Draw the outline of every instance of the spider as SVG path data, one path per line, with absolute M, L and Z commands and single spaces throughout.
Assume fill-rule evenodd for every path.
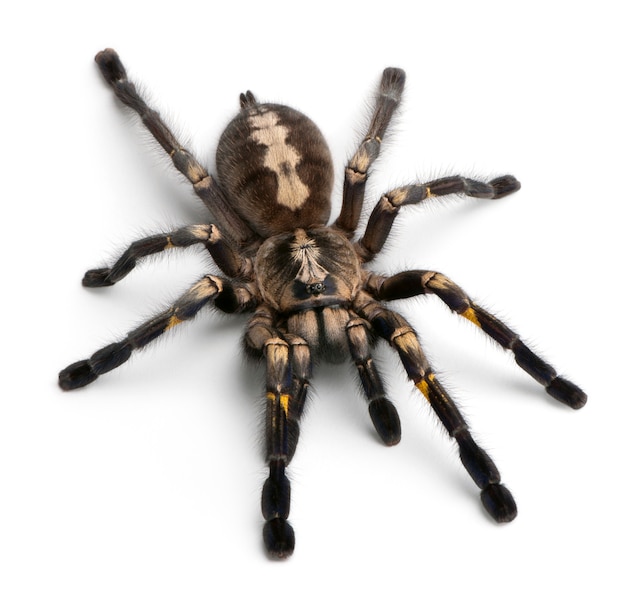
M 384 69 L 369 121 L 369 128 L 345 168 L 342 209 L 333 224 L 329 225 L 333 168 L 328 145 L 316 125 L 299 111 L 283 105 L 258 102 L 250 91 L 240 94 L 240 111 L 221 134 L 216 153 L 216 176 L 212 175 L 181 145 L 157 113 L 147 105 L 130 80 L 115 50 L 107 49 L 97 54 L 95 60 L 118 99 L 135 111 L 210 211 L 212 223 L 191 225 L 133 242 L 111 267 L 87 270 L 82 282 L 87 287 L 111 286 L 129 274 L 141 258 L 168 250 L 202 244 L 224 275 L 204 275 L 167 309 L 130 332 L 126 337 L 97 351 L 89 358 L 72 364 L 58 374 L 62 390 L 79 389 L 127 361 L 133 353 L 184 321 L 190 320 L 209 303 L 225 313 L 249 313 L 243 342 L 247 353 L 265 363 L 265 438 L 268 475 L 262 489 L 263 539 L 269 557 L 280 559 L 293 554 L 295 534 L 289 520 L 291 487 L 286 471 L 299 439 L 299 426 L 316 358 L 338 363 L 348 357 L 356 367 L 373 426 L 386 446 L 400 441 L 401 427 L 396 409 L 387 396 L 371 352 L 377 339 L 383 338 L 398 355 L 408 376 L 429 403 L 451 438 L 457 442 L 462 463 L 480 490 L 482 505 L 496 522 L 513 521 L 518 509 L 494 462 L 474 440 L 461 413 L 432 370 L 414 329 L 400 314 L 388 308 L 385 302 L 432 293 L 457 314 L 468 320 L 513 354 L 516 362 L 554 398 L 577 410 L 587 402 L 585 393 L 538 356 L 509 327 L 474 302 L 459 286 L 441 273 L 427 270 L 411 270 L 384 277 L 364 267 L 382 250 L 399 210 L 437 196 L 460 194 L 483 199 L 499 199 L 520 189 L 520 183 L 510 174 L 484 182 L 457 176 L 395 188 L 382 196 L 370 216 L 362 236 L 353 240 L 360 220 L 368 175 L 404 89 L 405 73 L 399 68 Z

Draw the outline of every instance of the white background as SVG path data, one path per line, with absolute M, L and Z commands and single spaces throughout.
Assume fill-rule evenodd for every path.
M 452 593 L 472 587 L 483 593 L 623 593 L 624 467 L 623 255 L 624 153 L 623 21 L 616 2 L 277 2 L 57 2 L 28 2 L 3 8 L 0 41 L 2 60 L 2 386 L 0 428 L 0 590 L 4 593 L 137 593 L 326 592 Z M 103 47 L 114 47 L 154 104 L 211 169 L 218 135 L 238 107 L 238 94 L 250 87 L 260 99 L 289 103 L 311 116 L 327 136 L 336 161 L 335 215 L 338 211 L 342 167 L 366 121 L 366 104 L 385 65 L 403 66 L 408 77 L 402 112 L 368 189 L 368 209 L 386 188 L 453 172 L 488 177 L 513 172 L 522 182 L 522 191 L 497 203 L 458 199 L 403 211 L 386 254 L 373 264 L 380 273 L 428 267 L 445 272 L 481 303 L 498 313 L 560 370 L 588 390 L 589 405 L 577 413 L 555 403 L 497 347 L 431 297 L 398 305 L 419 331 L 428 354 L 518 500 L 519 517 L 508 526 L 496 526 L 481 509 L 477 490 L 457 459 L 456 450 L 385 346 L 377 354 L 403 421 L 403 442 L 385 449 L 375 437 L 349 365 L 319 367 L 297 454 L 291 466 L 296 553 L 286 564 L 267 561 L 262 548 L 259 497 L 265 474 L 260 437 L 264 380 L 259 371 L 242 364 L 239 342 L 245 319 L 207 313 L 84 390 L 65 394 L 56 387 L 57 371 L 115 339 L 173 299 L 207 270 L 205 256 L 194 250 L 150 261 L 114 288 L 87 291 L 79 284 L 84 270 L 109 263 L 129 241 L 148 233 L 207 219 L 200 203 L 102 81 L 92 58 Z

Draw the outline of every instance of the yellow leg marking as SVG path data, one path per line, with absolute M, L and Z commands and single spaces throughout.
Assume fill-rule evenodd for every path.
M 170 249 L 175 247 L 171 240 L 171 239 L 168 235 L 167 239 L 167 243 L 165 247 L 165 249 Z
M 476 314 L 473 308 L 469 307 L 466 311 L 460 314 L 471 322 L 479 327 L 481 327 L 481 325 L 477 318 Z
M 426 198 L 430 198 L 431 197 L 436 195 L 431 191 L 430 187 L 427 186 L 426 189 Z
M 415 386 L 423 393 L 425 397 L 429 400 L 429 390 L 427 382 L 424 379 L 420 381 L 415 383 Z
M 286 394 L 282 394 L 278 397 L 280 406 L 284 411 L 286 416 L 288 417 L 289 402 L 290 396 Z M 272 392 L 267 392 L 266 395 L 267 399 L 273 403 L 277 400 L 277 395 Z
M 172 315 L 168 322 L 167 326 L 165 328 L 166 331 L 171 329 L 175 326 L 183 322 L 183 320 L 179 318 L 175 315 Z
M 282 409 L 284 410 L 286 417 L 288 417 L 289 401 L 289 395 L 283 394 L 281 395 L 280 396 L 280 404 Z
M 415 382 L 415 386 L 419 389 L 427 400 L 430 400 L 430 389 L 428 384 L 428 380 L 434 380 L 434 374 L 430 373 L 428 377 L 421 380 L 417 382 Z

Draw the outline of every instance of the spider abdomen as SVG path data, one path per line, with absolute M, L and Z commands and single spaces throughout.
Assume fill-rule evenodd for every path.
M 333 181 L 333 167 L 329 148 L 318 127 L 307 117 L 298 111 L 283 105 L 248 102 L 243 105 L 241 111 L 229 124 L 222 135 L 217 149 L 216 164 L 219 182 L 235 211 L 262 237 L 301 227 L 308 227 L 326 224 L 330 213 L 330 198 Z

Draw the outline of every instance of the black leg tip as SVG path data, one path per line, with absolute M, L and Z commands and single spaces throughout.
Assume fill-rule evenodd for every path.
M 91 368 L 87 360 L 83 360 L 70 365 L 59 373 L 59 384 L 60 388 L 67 391 L 76 389 L 84 386 L 94 381 L 98 376 Z
M 112 49 L 108 48 L 96 54 L 95 59 L 105 79 L 110 83 L 127 78 L 126 77 L 126 72 L 116 51 Z
M 375 428 L 380 437 L 386 445 L 391 446 L 397 444 L 401 438 L 401 426 L 399 417 L 395 407 L 387 398 L 379 398 L 370 402 L 369 407 L 369 413 Z
M 491 180 L 490 183 L 494 188 L 495 192 L 494 198 L 496 199 L 504 197 L 517 191 L 522 187 L 520 183 L 513 175 L 507 175 Z
M 289 480 L 285 474 L 283 461 L 273 461 L 270 466 L 270 477 L 265 481 L 262 492 L 261 506 L 263 515 L 266 520 L 270 520 L 274 518 L 286 518 L 289 516 L 291 491 Z
M 295 546 L 295 534 L 293 529 L 289 523 L 283 518 L 275 518 L 265 523 L 263 531 L 263 538 L 268 555 L 271 559 L 280 560 L 287 559 L 293 553 Z
M 573 383 L 561 377 L 556 377 L 546 388 L 546 392 L 555 399 L 569 406 L 574 409 L 580 409 L 587 403 L 587 397 L 586 393 Z
M 498 189 L 494 187 L 492 183 L 487 183 L 476 180 L 465 179 L 464 186 L 464 193 L 468 196 L 477 198 L 490 199 L 498 198 Z
M 510 491 L 504 486 L 500 484 L 491 484 L 481 491 L 481 500 L 484 507 L 493 519 L 499 523 L 510 522 L 517 516 L 517 506 Z
M 110 272 L 110 268 L 103 268 L 101 269 L 96 269 L 88 270 L 85 274 L 82 280 L 82 285 L 86 287 L 101 287 L 110 286 L 115 284 L 107 278 Z
M 405 85 L 406 77 L 404 70 L 394 67 L 388 67 L 383 72 L 381 83 L 381 91 L 384 95 L 388 95 L 398 101 L 403 91 Z

